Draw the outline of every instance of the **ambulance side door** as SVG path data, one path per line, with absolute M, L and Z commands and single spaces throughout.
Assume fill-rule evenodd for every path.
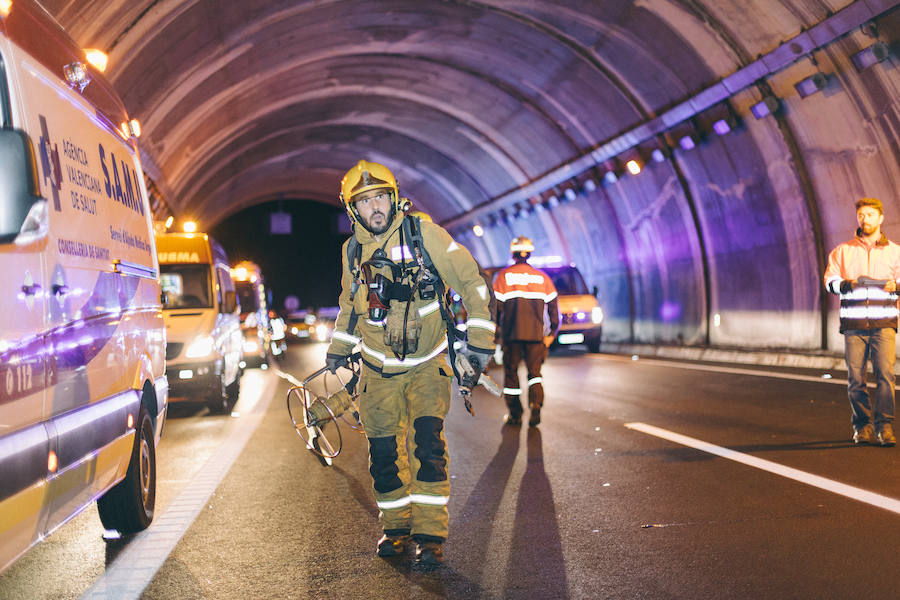
M 14 240 L 6 235 L 0 245 L 0 276 L 5 284 L 0 289 L 0 417 L 0 547 L 0 570 L 43 535 L 47 514 L 47 476 L 54 463 L 47 429 L 42 419 L 48 382 L 46 370 L 45 336 L 48 286 L 45 280 L 44 257 L 48 242 L 45 201 L 39 200 L 32 206 L 29 215 L 36 229 L 28 234 L 18 234 Z M 12 96 L 16 87 L 10 83 L 9 45 L 0 37 L 0 117 L 4 135 L 14 135 L 13 107 L 17 104 Z M 13 180 L 25 176 L 8 167 L 5 154 L 0 172 L 0 186 L 3 190 L 0 211 L 7 212 L 13 199 L 5 192 L 15 186 Z M 31 135 L 31 143 L 36 146 L 40 141 Z

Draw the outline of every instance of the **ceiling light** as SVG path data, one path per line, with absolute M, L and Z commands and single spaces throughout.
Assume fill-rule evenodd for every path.
M 657 148 L 651 152 L 651 158 L 655 163 L 660 163 L 665 161 L 665 153 L 661 149 Z
M 475 224 L 472 229 L 473 232 L 475 236 L 480 237 L 484 236 L 484 231 L 483 227 L 479 224 Z
M 780 105 L 779 99 L 773 96 L 765 96 L 759 103 L 752 105 L 750 109 L 755 118 L 759 119 L 774 113 L 779 109 Z
M 852 56 L 851 59 L 857 71 L 863 71 L 874 65 L 887 59 L 890 55 L 890 51 L 888 47 L 885 43 L 878 41 Z
M 182 227 L 184 232 L 189 233 L 193 233 L 197 231 L 197 223 L 194 221 L 185 221 Z
M 564 195 L 566 199 L 566 200 L 570 202 L 575 200 L 577 195 L 574 189 L 570 188 L 569 188 L 564 191 Z
M 688 134 L 683 136 L 679 140 L 679 146 L 684 150 L 688 151 L 694 149 L 696 146 L 697 142 L 693 134 Z
M 609 184 L 613 184 L 617 182 L 618 178 L 614 171 L 607 171 L 604 175 L 603 179 L 605 183 Z
M 632 160 L 627 161 L 626 166 L 627 170 L 633 175 L 637 175 L 641 173 L 642 168 L 640 163 L 636 160 L 632 159 Z
M 827 79 L 826 75 L 820 72 L 818 72 L 798 82 L 794 86 L 801 98 L 805 98 L 820 91 L 826 87 L 827 83 Z

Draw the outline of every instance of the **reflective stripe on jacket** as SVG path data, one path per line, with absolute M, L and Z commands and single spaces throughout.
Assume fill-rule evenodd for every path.
M 870 248 L 858 237 L 839 245 L 830 253 L 824 279 L 826 290 L 831 293 L 840 295 L 840 331 L 889 328 L 898 329 L 898 294 L 885 292 L 881 287 L 859 287 L 851 289 L 850 282 L 864 276 L 876 280 L 893 280 L 897 282 L 900 277 L 900 245 L 890 241 L 884 235 Z
M 550 330 L 548 335 L 554 335 L 559 327 L 559 317 L 557 291 L 550 277 L 543 272 L 525 263 L 517 263 L 500 271 L 493 283 L 494 295 L 499 301 L 497 312 L 498 336 L 502 341 L 541 341 L 545 334 L 544 311 L 546 306 L 548 310 Z
M 328 353 L 348 355 L 356 344 L 360 342 L 364 360 L 388 373 L 399 373 L 440 355 L 447 350 L 447 328 L 441 315 L 438 298 L 423 300 L 417 292 L 409 309 L 419 315 L 422 326 L 417 349 L 400 360 L 384 342 L 385 321 L 374 321 L 368 318 L 368 291 L 364 282 L 360 284 L 353 301 L 349 299 L 353 279 L 346 255 L 347 241 L 342 248 L 342 289 L 339 301 L 340 310 Z M 452 288 L 460 295 L 469 315 L 467 332 L 469 345 L 489 352 L 493 346 L 495 327 L 489 311 L 490 291 L 479 273 L 478 265 L 466 248 L 458 243 L 441 227 L 431 222 L 421 221 L 420 227 L 424 245 L 438 274 L 447 288 Z M 356 227 L 356 236 L 361 246 L 361 261 L 368 261 L 376 249 L 383 248 L 387 256 L 398 262 L 414 263 L 412 242 L 400 244 L 401 214 L 395 217 L 387 232 L 378 241 L 364 227 Z M 393 300 L 390 310 L 405 310 L 406 301 Z M 385 268 L 372 270 L 390 277 L 390 271 Z M 354 310 L 359 319 L 351 325 L 350 315 Z

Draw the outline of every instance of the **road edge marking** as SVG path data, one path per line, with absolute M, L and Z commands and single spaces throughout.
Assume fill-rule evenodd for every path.
M 214 452 L 192 480 L 152 523 L 150 528 L 136 535 L 82 596 L 80 600 L 137 600 L 176 547 L 180 540 L 206 505 L 209 499 L 226 475 L 265 416 L 276 386 L 280 380 L 276 377 L 269 377 L 263 388 L 260 399 L 249 413 L 244 413 L 241 424 Z

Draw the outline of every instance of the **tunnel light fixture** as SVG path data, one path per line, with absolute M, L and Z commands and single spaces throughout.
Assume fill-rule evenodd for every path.
M 888 47 L 885 43 L 879 41 L 853 55 L 851 59 L 858 72 L 861 72 L 887 59 L 890 55 L 890 51 Z
M 651 159 L 656 163 L 660 163 L 665 161 L 666 157 L 665 153 L 661 149 L 657 148 L 651 152 Z
M 726 134 L 730 132 L 732 128 L 727 119 L 719 119 L 714 122 L 712 126 L 713 129 L 716 134 L 721 136 Z
M 128 127 L 130 132 L 135 138 L 139 138 L 141 134 L 141 126 L 139 121 L 135 117 L 128 122 Z
M 822 90 L 827 86 L 827 79 L 826 75 L 820 72 L 818 72 L 794 84 L 794 86 L 801 98 L 805 98 Z
M 476 237 L 483 237 L 484 233 L 484 231 L 483 227 L 479 224 L 475 224 L 472 229 L 473 232 Z
M 547 199 L 547 204 L 550 209 L 557 207 L 560 203 L 558 196 L 554 194 Z
M 589 178 L 583 183 L 583 188 L 586 193 L 591 193 L 595 191 L 597 187 L 597 185 L 593 178 Z
M 167 230 L 173 225 L 174 221 L 174 216 L 170 215 L 166 218 L 165 225 L 165 229 Z
M 633 175 L 637 175 L 641 173 L 642 169 L 640 162 L 635 159 L 630 159 L 632 160 L 627 161 L 625 166 L 629 173 Z
M 756 119 L 760 119 L 776 112 L 780 107 L 780 101 L 776 96 L 767 95 L 759 102 L 751 106 L 750 110 Z
M 189 233 L 195 233 L 197 230 L 197 222 L 190 220 L 183 222 L 182 228 L 184 232 Z
M 12 0 L 0 0 L 0 17 L 4 18 L 8 16 L 11 10 L 13 4 Z
M 85 57 L 89 64 L 90 64 L 100 72 L 105 72 L 108 64 L 108 55 L 101 50 L 93 48 L 89 48 L 84 50 Z
M 604 174 L 603 179 L 604 183 L 610 185 L 614 184 L 618 181 L 618 177 L 614 171 L 608 171 Z
M 564 191 L 564 196 L 568 202 L 572 202 L 576 199 L 577 195 L 576 191 L 572 188 L 569 188 Z
M 695 148 L 699 140 L 695 133 L 690 133 L 681 137 L 678 142 L 680 147 L 685 151 L 689 151 Z

